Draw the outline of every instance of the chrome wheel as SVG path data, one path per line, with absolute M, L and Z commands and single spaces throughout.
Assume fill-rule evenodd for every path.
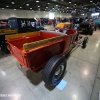
M 56 70 L 53 77 L 54 80 L 59 80 L 61 77 L 64 71 L 64 63 L 61 63 Z

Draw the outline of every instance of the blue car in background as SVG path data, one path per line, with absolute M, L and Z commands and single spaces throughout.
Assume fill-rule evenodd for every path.
M 94 20 L 95 25 L 100 29 L 100 19 L 95 19 L 97 20 Z

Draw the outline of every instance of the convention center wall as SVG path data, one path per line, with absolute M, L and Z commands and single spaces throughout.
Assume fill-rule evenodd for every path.
M 48 18 L 49 17 L 49 13 L 53 13 L 54 15 L 54 17 L 71 17 L 71 14 L 65 13 L 52 12 L 42 11 L 36 11 L 22 10 L 15 10 L 7 9 L 3 9 L 5 10 L 0 10 L 0 19 L 6 19 L 12 17 L 26 18 Z

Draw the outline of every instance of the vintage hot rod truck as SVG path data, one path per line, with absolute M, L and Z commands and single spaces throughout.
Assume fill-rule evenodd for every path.
M 43 31 L 31 32 L 22 34 L 8 35 L 6 37 L 7 42 L 10 52 L 18 61 L 24 68 L 27 68 L 34 72 L 39 71 L 37 70 L 43 69 L 42 77 L 44 81 L 47 85 L 54 86 L 58 85 L 62 79 L 64 75 L 66 68 L 66 62 L 65 55 L 69 53 L 82 37 L 80 35 L 79 37 L 76 41 L 75 39 L 77 34 L 77 31 L 72 29 L 68 29 L 66 34 L 60 32 L 50 31 Z M 86 45 L 87 41 L 86 37 L 83 41 L 83 45 L 87 46 Z

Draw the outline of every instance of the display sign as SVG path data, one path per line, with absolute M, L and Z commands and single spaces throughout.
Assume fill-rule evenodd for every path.
M 54 19 L 54 13 L 49 13 L 49 19 Z
M 98 16 L 100 14 L 98 13 L 92 13 L 91 16 Z

